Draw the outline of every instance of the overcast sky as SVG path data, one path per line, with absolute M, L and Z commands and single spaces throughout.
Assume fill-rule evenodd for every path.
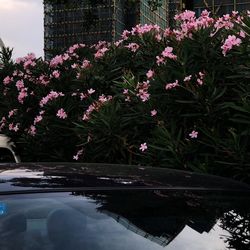
M 37 57 L 43 56 L 43 7 L 42 0 L 0 0 L 0 36 L 5 44 L 5 46 L 14 48 L 14 58 L 19 57 L 25 56 L 28 52 L 34 52 Z

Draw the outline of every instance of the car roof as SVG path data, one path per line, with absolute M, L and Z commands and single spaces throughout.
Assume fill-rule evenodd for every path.
M 144 189 L 187 190 L 209 191 L 212 192 L 220 191 L 250 195 L 250 186 L 244 183 L 217 176 L 196 173 L 165 168 L 125 165 L 110 164 L 78 163 L 22 163 L 16 164 L 12 164 L 0 164 L 0 194 L 24 193 L 35 192 L 49 192 L 83 190 L 135 190 Z

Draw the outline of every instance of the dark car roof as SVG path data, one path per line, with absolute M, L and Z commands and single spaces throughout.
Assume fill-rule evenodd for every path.
M 211 175 L 200 174 L 184 171 L 162 168 L 136 166 L 105 164 L 71 163 L 22 163 L 18 164 L 0 164 L 0 194 L 36 192 L 48 192 L 70 190 L 108 190 L 131 189 L 154 189 L 177 190 L 222 191 L 239 193 L 246 195 L 250 195 L 250 186 L 246 184 L 224 178 Z

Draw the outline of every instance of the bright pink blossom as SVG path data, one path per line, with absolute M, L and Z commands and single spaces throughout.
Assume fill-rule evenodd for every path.
M 95 90 L 91 88 L 87 90 L 88 94 L 90 95 L 96 92 L 95 91 Z
M 194 130 L 188 135 L 193 139 L 198 137 L 198 132 Z
M 56 116 L 60 118 L 61 119 L 66 119 L 67 118 L 67 114 L 64 110 L 63 108 L 62 108 L 58 110 Z
M 28 95 L 27 90 L 27 88 L 22 88 L 20 92 L 19 91 L 18 99 L 19 103 L 23 104 L 24 100 Z
M 171 47 L 166 47 L 162 53 L 160 54 L 165 58 L 176 59 L 177 57 L 177 56 L 173 54 L 173 48 Z
M 242 42 L 243 41 L 239 38 L 238 38 L 234 35 L 229 35 L 227 39 L 226 39 L 224 43 L 221 47 L 223 51 L 222 52 L 224 56 L 225 56 L 227 52 L 231 50 L 233 47 L 234 46 L 239 46 Z
M 165 89 L 168 90 L 176 87 L 179 86 L 178 80 L 177 79 L 174 83 L 170 83 L 166 84 Z
M 94 54 L 96 55 L 94 55 L 96 59 L 102 58 L 109 49 L 105 47 L 100 49 Z
M 54 70 L 52 73 L 52 76 L 55 78 L 59 78 L 60 76 L 60 72 L 58 70 Z
M 4 78 L 3 83 L 5 85 L 7 85 L 13 81 L 13 77 L 8 76 Z
M 154 74 L 154 71 L 153 70 L 149 70 L 146 74 L 147 78 L 149 79 L 153 78 Z
M 31 125 L 28 131 L 28 134 L 32 135 L 30 136 L 35 136 L 36 134 L 36 127 L 33 125 Z
M 139 48 L 140 46 L 136 43 L 130 43 L 127 45 L 123 47 L 125 47 L 129 49 L 133 52 L 136 52 Z
M 157 115 L 157 111 L 155 109 L 151 111 L 151 116 L 156 116 Z
M 16 83 L 17 90 L 20 91 L 23 87 L 24 89 L 24 84 L 23 80 L 18 80 Z
M 143 143 L 144 144 L 141 144 L 139 149 L 141 149 L 139 150 L 143 152 L 148 149 L 147 143 Z

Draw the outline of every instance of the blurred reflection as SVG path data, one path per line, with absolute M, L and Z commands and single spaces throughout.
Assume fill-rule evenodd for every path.
M 133 191 L 94 191 L 63 193 L 26 194 L 20 195 L 0 196 L 0 203 L 5 212 L 0 215 L 0 249 L 9 250 L 33 250 L 37 249 L 50 250 L 115 250 L 119 249 L 126 250 L 160 250 L 164 248 L 171 250 L 187 249 L 198 250 L 231 249 L 242 250 L 249 249 L 249 208 L 246 203 L 246 199 L 204 194 L 200 194 L 188 192 L 173 192 L 146 190 Z
M 227 242 L 229 246 L 229 249 L 236 249 L 249 250 L 250 248 L 250 213 L 245 211 L 233 210 L 232 211 L 226 212 L 221 219 L 221 227 L 230 233 L 230 236 L 226 237 L 225 242 Z

